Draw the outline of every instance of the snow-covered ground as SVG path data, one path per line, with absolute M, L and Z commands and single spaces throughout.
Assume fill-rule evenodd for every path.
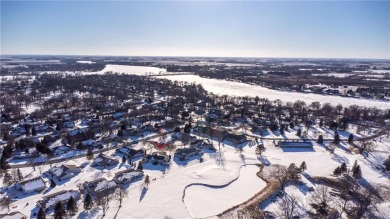
M 161 72 L 166 72 L 166 69 L 159 68 L 155 67 L 141 66 L 136 66 L 118 65 L 114 65 L 108 64 L 104 69 L 98 72 L 86 72 L 86 74 L 103 74 L 107 72 L 121 73 L 139 75 L 144 76 L 148 74 L 157 74 Z
M 343 78 L 348 77 L 354 75 L 354 73 L 324 73 L 322 74 L 311 74 L 314 76 L 321 76 L 330 77 Z
M 92 61 L 88 61 L 80 60 L 81 61 L 77 61 L 77 63 L 86 64 L 91 64 L 96 63 Z
M 195 185 L 191 186 L 186 189 L 186 195 L 184 200 L 189 211 L 192 217 L 200 218 L 212 216 L 216 215 L 235 205 L 242 203 L 249 199 L 256 193 L 266 186 L 266 183 L 255 175 L 259 170 L 258 166 L 248 165 L 241 168 L 239 177 L 237 180 L 226 186 L 221 188 L 214 188 L 201 185 Z
M 175 218 L 212 217 L 237 204 L 244 202 L 262 189 L 266 184 L 255 175 L 259 167 L 250 164 L 281 164 L 287 166 L 291 163 L 295 163 L 298 167 L 304 160 L 308 166 L 306 172 L 308 176 L 319 176 L 332 177 L 333 169 L 345 162 L 350 169 L 356 159 L 362 169 L 363 181 L 388 185 L 390 176 L 376 169 L 376 165 L 381 164 L 390 152 L 390 140 L 384 137 L 380 142 L 377 138 L 375 142 L 379 147 L 367 159 L 348 150 L 348 146 L 343 142 L 333 155 L 322 145 L 315 143 L 313 150 L 291 149 L 283 149 L 274 146 L 272 140 L 264 140 L 266 150 L 261 158 L 257 157 L 255 153 L 255 147 L 248 144 L 244 145 L 242 155 L 237 149 L 226 142 L 221 145 L 221 153 L 205 151 L 203 163 L 199 161 L 199 156 L 192 157 L 189 161 L 174 160 L 169 168 L 148 163 L 143 165 L 145 174 L 150 176 L 151 182 L 147 190 L 142 180 L 131 184 L 128 189 L 129 197 L 124 199 L 122 208 L 118 208 L 118 203 L 113 200 L 105 218 L 164 218 L 164 216 Z M 131 167 L 127 164 L 120 164 L 105 170 L 97 169 L 90 166 L 91 162 L 84 158 L 71 161 L 77 165 L 84 165 L 82 172 L 69 180 L 63 181 L 54 188 L 50 188 L 42 193 L 20 196 L 11 206 L 12 211 L 19 211 L 26 215 L 31 215 L 37 201 L 41 200 L 43 196 L 64 190 L 78 189 L 78 184 L 102 177 L 111 180 L 115 173 Z M 306 198 L 310 193 L 306 190 L 308 186 L 313 187 L 317 186 L 306 180 L 306 175 L 301 177 L 306 186 L 302 187 L 292 185 L 286 186 L 286 193 L 297 196 L 302 202 L 302 206 L 308 206 Z M 90 211 L 84 211 L 81 202 L 79 202 L 79 212 L 76 218 L 102 218 L 102 212 L 97 206 Z M 47 165 L 41 170 L 34 170 L 30 167 L 21 169 L 25 178 L 39 177 L 39 173 L 51 168 Z M 327 133 L 327 137 L 331 137 L 332 131 L 316 127 L 309 130 L 309 136 L 313 137 L 319 133 Z M 274 211 L 278 209 L 278 205 L 274 203 L 270 203 L 263 205 L 262 210 Z M 229 183 L 233 183 L 221 188 L 213 188 L 197 185 L 186 187 L 192 184 L 224 185 Z M 285 136 L 289 138 L 299 138 L 295 135 L 297 127 L 286 132 Z M 339 132 L 343 140 L 350 132 Z M 271 133 L 268 137 L 277 137 L 278 133 Z M 349 131 L 356 132 L 355 127 L 351 126 Z M 8 209 L 0 209 L 0 213 L 6 213 Z M 183 202 L 183 191 L 187 191 Z M 214 145 L 218 148 L 218 143 L 213 141 Z M 142 143 L 138 143 L 137 147 L 142 147 Z M 113 155 L 114 151 L 110 151 L 108 155 Z M 385 204 L 382 209 L 387 210 Z M 117 159 L 121 159 L 120 155 Z
M 221 80 L 205 78 L 200 77 L 196 75 L 175 75 L 173 76 L 162 76 L 158 77 L 168 79 L 174 81 L 181 81 L 191 83 L 201 84 L 208 91 L 220 95 L 243 96 L 252 96 L 250 97 L 258 96 L 261 98 L 267 98 L 271 100 L 279 99 L 286 102 L 289 101 L 293 102 L 298 100 L 302 100 L 308 103 L 318 101 L 323 104 L 324 103 L 329 103 L 333 105 L 341 104 L 344 106 L 356 105 L 372 107 L 376 107 L 382 109 L 390 109 L 390 103 L 386 101 L 362 99 L 350 98 L 338 96 L 314 94 L 310 93 L 288 92 L 279 91 L 255 85 L 251 85 L 243 83 Z
M 203 78 L 196 75 L 173 75 L 171 76 L 159 76 L 159 78 L 164 78 L 169 80 L 200 84 L 208 91 L 220 95 L 243 96 L 258 96 L 261 98 L 267 98 L 271 100 L 279 99 L 286 102 L 289 101 L 293 102 L 298 100 L 302 100 L 308 103 L 318 101 L 321 103 L 330 103 L 333 105 L 341 104 L 344 106 L 357 105 L 375 107 L 382 109 L 390 109 L 390 103 L 386 101 L 362 99 L 351 98 L 336 96 L 324 95 L 308 93 L 288 92 L 279 91 L 256 85 L 251 85 L 243 83 L 215 79 Z M 112 65 L 107 65 L 101 72 L 90 72 L 85 74 L 94 74 L 92 73 L 102 74 L 109 71 L 121 73 L 133 74 L 138 75 L 157 74 L 161 72 L 166 72 L 166 69 L 158 68 L 154 67 L 138 66 Z

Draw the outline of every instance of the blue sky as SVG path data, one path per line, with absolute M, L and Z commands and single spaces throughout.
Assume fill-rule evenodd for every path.
M 219 56 L 242 57 L 293 57 L 334 58 L 390 58 L 390 1 L 372 2 L 352 1 L 340 2 L 286 1 L 268 2 L 264 1 L 230 2 L 218 1 L 214 2 L 202 1 L 173 2 L 150 1 L 146 2 L 112 1 L 1 1 L 1 54 L 55 54 L 78 55 L 179 56 Z

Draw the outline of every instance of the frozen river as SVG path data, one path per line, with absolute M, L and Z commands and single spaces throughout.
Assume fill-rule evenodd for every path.
M 384 101 L 364 99 L 360 99 L 336 96 L 295 92 L 287 92 L 270 89 L 261 86 L 245 84 L 246 83 L 235 82 L 215 79 L 203 78 L 196 75 L 176 75 L 174 76 L 161 76 L 158 78 L 165 78 L 174 81 L 182 81 L 192 83 L 201 84 L 206 90 L 215 94 L 221 95 L 244 96 L 249 96 L 253 97 L 258 96 L 261 98 L 267 98 L 271 100 L 279 99 L 285 102 L 289 101 L 292 102 L 299 100 L 305 101 L 309 104 L 312 102 L 317 101 L 321 103 L 329 103 L 333 105 L 341 104 L 345 106 L 355 105 L 371 107 L 376 107 L 382 109 L 390 109 L 390 102 Z
M 219 95 L 242 96 L 249 96 L 253 97 L 258 96 L 261 98 L 267 98 L 271 100 L 279 99 L 285 102 L 289 101 L 294 102 L 298 100 L 302 100 L 309 104 L 312 102 L 317 101 L 321 103 L 329 103 L 333 105 L 342 104 L 343 106 L 358 105 L 358 106 L 375 107 L 382 109 L 390 109 L 390 102 L 386 101 L 352 98 L 336 96 L 295 92 L 287 92 L 270 89 L 261 86 L 253 85 L 237 82 L 205 78 L 200 77 L 196 75 L 175 75 L 173 76 L 159 76 L 159 78 L 164 78 L 169 80 L 200 84 L 208 91 Z M 148 73 L 153 73 L 166 72 L 166 70 L 161 68 L 140 66 L 109 65 L 107 65 L 105 69 L 98 73 L 101 73 L 109 71 L 123 73 L 140 75 L 144 75 Z

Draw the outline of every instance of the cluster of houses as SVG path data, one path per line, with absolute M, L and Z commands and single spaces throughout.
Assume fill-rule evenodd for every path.
M 137 181 L 142 179 L 144 174 L 142 170 L 127 169 L 122 171 L 117 172 L 112 180 L 108 180 L 105 178 L 101 178 L 91 181 L 86 182 L 83 184 L 84 192 L 90 194 L 94 199 L 99 198 L 106 195 L 114 193 L 117 188 L 122 188 L 123 185 Z
M 196 126 L 195 128 L 194 126 L 194 131 L 201 134 L 204 134 L 218 138 L 222 141 L 229 141 L 235 144 L 241 144 L 247 142 L 248 140 L 245 134 L 237 134 L 228 132 L 228 131 L 210 127 L 204 126 Z

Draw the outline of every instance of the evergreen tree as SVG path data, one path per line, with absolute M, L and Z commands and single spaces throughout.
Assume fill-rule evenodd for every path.
M 13 180 L 11 174 L 6 170 L 4 174 L 3 180 L 3 184 L 6 185 L 10 186 L 11 185 L 13 184 Z
M 295 127 L 294 122 L 290 122 L 290 128 L 293 129 Z
M 67 203 L 67 210 L 70 215 L 74 215 L 77 211 L 77 206 L 75 201 L 73 197 L 74 196 L 71 196 Z
M 323 135 L 319 135 L 317 143 L 318 142 L 319 144 L 323 144 Z
M 285 129 L 285 124 L 283 124 L 280 126 L 280 130 L 279 131 L 281 135 L 284 135 L 285 131 L 284 133 Z
M 25 127 L 26 132 L 26 136 L 28 136 L 32 133 L 31 132 L 29 127 Z
M 340 137 L 338 133 L 336 131 L 334 137 L 334 142 L 335 144 L 339 144 L 340 142 Z
M 59 200 L 55 206 L 54 211 L 54 219 L 63 219 L 64 217 L 63 218 L 65 211 L 64 213 L 64 209 L 62 204 Z
M 117 136 L 122 137 L 124 136 L 123 131 L 121 128 L 120 130 L 118 130 Z
M 0 159 L 0 168 L 1 170 L 5 170 L 10 168 L 10 165 L 9 165 L 7 160 L 3 155 Z
M 324 119 L 320 118 L 319 127 L 322 127 L 323 125 L 323 120 Z
M 355 160 L 354 165 L 352 167 L 351 171 L 353 172 L 356 167 L 358 166 L 357 161 L 358 160 Z
M 352 143 L 354 139 L 354 135 L 351 133 L 348 138 L 348 142 L 351 143 Z
M 184 133 L 190 133 L 191 131 L 191 125 L 187 123 L 186 122 L 184 129 Z
M 9 134 L 6 130 L 3 135 L 3 141 L 8 141 L 9 139 Z
M 86 156 L 88 160 L 92 160 L 94 157 L 93 152 L 91 147 L 89 147 L 87 151 L 87 156 Z
M 270 126 L 270 130 L 272 131 L 276 131 L 279 127 L 277 123 L 273 122 Z
M 354 168 L 353 173 L 353 177 L 357 179 L 362 177 L 362 172 L 360 166 L 361 165 L 358 165 Z
M 89 193 L 88 192 L 84 200 L 84 209 L 86 210 L 90 210 L 92 207 L 92 199 Z
M 126 161 L 126 156 L 123 156 L 122 159 L 122 163 L 125 163 Z
M 340 167 L 339 166 L 334 170 L 333 174 L 337 176 L 339 176 L 342 172 Z
M 144 182 L 146 185 L 147 187 L 150 183 L 150 179 L 148 175 L 146 175 L 145 178 Z
M 56 131 L 60 131 L 61 129 L 61 127 L 59 123 L 57 123 L 56 127 Z
M 301 136 L 302 132 L 301 128 L 300 127 L 297 131 L 296 135 L 299 136 Z
M 33 136 L 36 136 L 37 134 L 35 127 L 33 125 L 32 131 L 31 131 Z
M 305 161 L 303 161 L 300 166 L 300 168 L 302 171 L 303 173 L 307 168 Z
M 345 162 L 344 161 L 340 168 L 342 173 L 348 172 L 347 171 L 347 167 Z
M 54 188 L 56 185 L 56 184 L 52 178 L 50 181 L 50 187 Z
M 137 171 L 138 170 L 142 171 L 143 169 L 143 167 L 142 162 L 139 162 L 137 167 Z
M 18 181 L 23 181 L 24 178 L 19 168 L 17 169 Z
M 121 127 L 121 131 L 122 129 L 123 131 L 127 129 L 126 125 L 124 123 Z
M 40 208 L 37 215 L 37 219 L 46 219 L 45 210 L 42 208 Z

